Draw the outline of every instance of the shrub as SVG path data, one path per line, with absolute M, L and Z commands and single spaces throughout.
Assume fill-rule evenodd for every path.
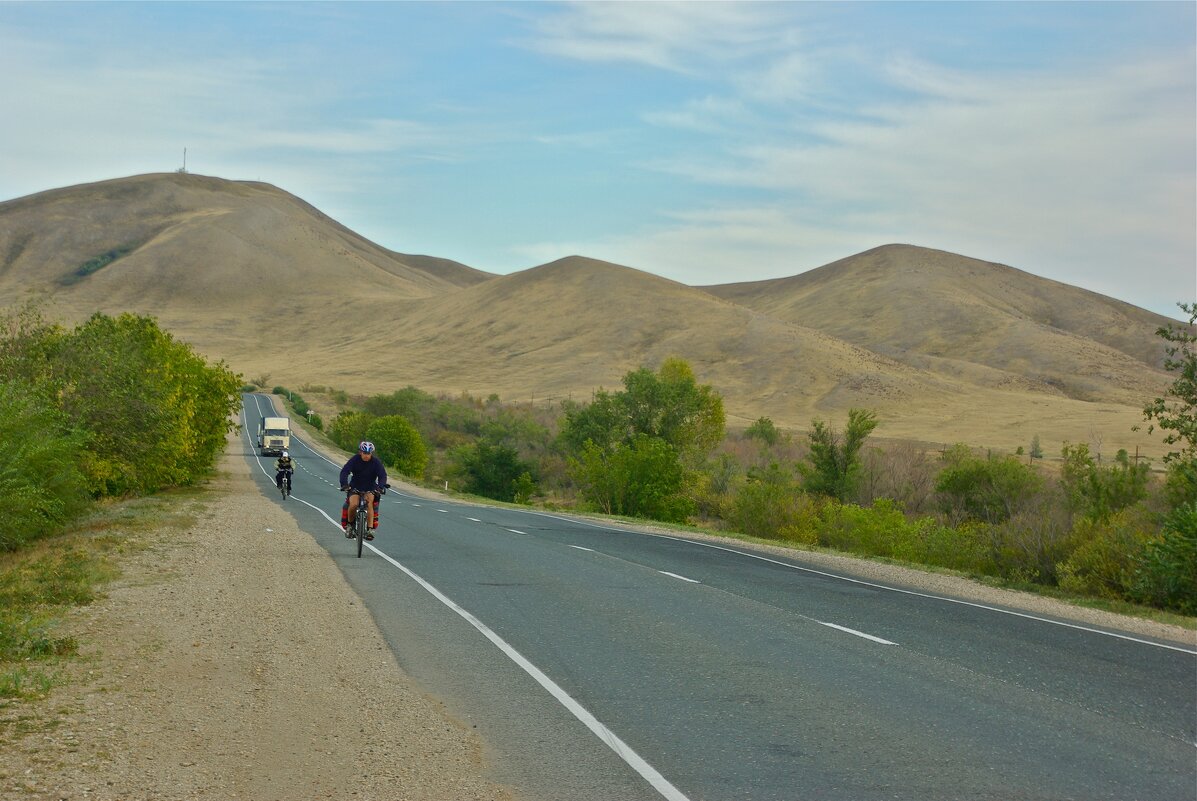
M 356 451 L 359 443 L 366 438 L 366 431 L 375 418 L 371 415 L 362 412 L 346 411 L 337 415 L 330 424 L 329 435 L 338 446 L 348 451 Z
M 516 496 L 518 483 L 522 475 L 527 475 L 530 483 L 532 479 L 529 465 L 520 459 L 517 450 L 508 446 L 483 440 L 474 444 L 461 446 L 454 451 L 451 458 L 465 482 L 465 492 L 505 501 L 512 501 Z
M 396 415 L 391 415 L 377 418 L 370 422 L 365 432 L 364 438 L 373 442 L 379 454 L 391 469 L 408 476 L 418 478 L 423 476 L 428 463 L 428 455 L 423 441 L 413 425 L 404 418 Z
M 570 472 L 577 482 L 584 498 L 606 513 L 677 522 L 685 520 L 693 510 L 693 502 L 684 495 L 685 475 L 677 452 L 663 439 L 638 434 L 630 443 L 605 451 L 588 440 L 580 457 L 570 459 Z
M 758 440 L 766 446 L 772 446 L 778 443 L 781 438 L 781 434 L 771 419 L 767 417 L 760 417 L 754 423 L 749 426 L 745 432 L 745 437 Z
M 1147 542 L 1138 560 L 1131 589 L 1132 596 L 1144 602 L 1190 615 L 1197 614 L 1197 500 L 1180 504 L 1165 517 L 1160 533 Z
M 877 425 L 876 415 L 868 410 L 851 409 L 843 437 L 820 421 L 813 421 L 809 434 L 810 450 L 808 461 L 799 463 L 798 468 L 804 479 L 803 486 L 807 491 L 828 496 L 844 502 L 854 493 L 859 478 L 860 468 L 859 452 L 864 442 Z
M 1058 568 L 1059 585 L 1064 589 L 1080 594 L 1111 599 L 1123 599 L 1128 597 L 1135 582 L 1136 567 L 1144 548 L 1153 535 L 1153 528 L 1145 512 L 1140 509 L 1122 511 L 1102 519 L 1084 518 L 1078 521 L 1072 533 L 1075 550 Z
M 751 471 L 747 482 L 737 490 L 732 502 L 730 521 L 739 532 L 752 536 L 771 539 L 786 539 L 810 545 L 817 543 L 817 503 L 801 491 L 793 475 L 774 462 L 767 469 Z
M 990 523 L 1000 523 L 1009 519 L 1043 488 L 1043 481 L 1039 475 L 1013 457 L 1000 457 L 991 454 L 984 459 L 972 456 L 966 446 L 957 445 L 944 456 L 949 465 L 937 476 L 936 487 L 943 509 L 955 521 L 971 520 Z
M 24 381 L 0 381 L 0 529 L 0 551 L 11 551 L 38 537 L 57 532 L 61 526 L 84 508 L 87 502 L 86 482 L 73 456 L 83 445 L 86 439 L 79 431 L 71 431 L 66 416 Z

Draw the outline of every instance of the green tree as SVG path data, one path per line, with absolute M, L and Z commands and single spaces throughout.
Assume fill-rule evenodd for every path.
M 767 417 L 760 417 L 746 429 L 745 434 L 747 438 L 759 440 L 765 445 L 770 446 L 776 445 L 781 439 L 781 434 L 772 420 Z
M 585 443 L 581 456 L 570 459 L 570 469 L 584 497 L 602 511 L 611 514 L 633 516 L 668 521 L 680 522 L 693 512 L 693 502 L 682 493 L 686 475 L 674 448 L 662 438 L 639 434 L 629 442 L 605 451 L 592 442 Z
M 1029 455 L 1032 459 L 1042 459 L 1044 455 L 1043 452 L 1038 434 L 1034 435 L 1033 436 L 1030 444 Z
M 936 482 L 936 490 L 945 511 L 958 521 L 971 520 L 994 524 L 1008 520 L 1042 489 L 1043 480 L 1036 472 L 1013 457 L 1002 457 L 992 454 L 983 459 L 973 456 L 966 445 L 958 444 L 945 454 L 946 468 L 940 472 Z
M 86 505 L 88 498 L 85 479 L 77 465 L 79 453 L 86 441 L 86 435 L 71 428 L 69 420 L 49 399 L 24 380 L 0 380 L 0 551 L 11 551 L 38 537 L 56 532 Z
M 859 453 L 865 441 L 878 424 L 875 413 L 861 409 L 850 409 L 847 426 L 842 436 L 822 421 L 815 420 L 809 433 L 810 451 L 807 462 L 799 463 L 798 469 L 803 478 L 803 486 L 807 491 L 832 497 L 842 502 L 847 501 L 856 488 L 861 468 Z
M 385 465 L 401 474 L 418 479 L 422 477 L 428 464 L 428 456 L 426 447 L 418 431 L 406 418 L 396 415 L 389 415 L 374 419 L 368 426 L 364 438 L 373 442 Z
M 1103 521 L 1115 513 L 1146 498 L 1149 478 L 1148 463 L 1132 464 L 1126 451 L 1120 449 L 1112 465 L 1104 467 L 1096 464 L 1086 444 L 1071 445 L 1065 441 L 1062 448 L 1063 464 L 1061 471 L 1061 481 L 1072 511 L 1092 520 Z
M 360 442 L 366 439 L 366 432 L 375 417 L 369 413 L 354 411 L 343 411 L 332 420 L 329 426 L 329 435 L 338 446 L 348 451 L 356 451 Z
M 1188 615 L 1197 614 L 1197 523 L 1197 500 L 1177 505 L 1166 517 L 1159 536 L 1148 543 L 1138 563 L 1134 593 L 1140 600 L 1164 608 L 1169 608 Z
M 1176 376 L 1164 396 L 1156 398 L 1144 408 L 1143 414 L 1150 434 L 1157 428 L 1164 432 L 1163 443 L 1178 446 L 1163 458 L 1168 468 L 1168 489 L 1173 505 L 1179 505 L 1197 497 L 1197 345 L 1197 303 L 1179 303 L 1179 307 L 1190 316 L 1187 328 L 1170 325 L 1157 329 L 1157 335 L 1169 343 L 1165 348 L 1164 368 Z
M 520 481 L 525 473 L 532 480 L 530 465 L 521 460 L 515 448 L 483 439 L 473 444 L 461 446 L 453 451 L 452 459 L 465 479 L 465 492 L 505 501 L 514 501 L 517 491 L 527 486 Z

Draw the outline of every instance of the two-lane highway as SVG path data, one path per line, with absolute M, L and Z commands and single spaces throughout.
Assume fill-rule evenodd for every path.
M 1197 790 L 1197 649 L 814 571 L 795 559 L 775 558 L 685 538 L 639 533 L 558 515 L 430 500 L 393 491 L 384 500 L 378 540 L 360 560 L 339 529 L 336 465 L 294 438 L 292 452 L 299 466 L 289 507 L 302 527 L 328 550 L 372 612 L 402 666 L 489 744 L 496 777 L 532 799 L 1195 799 Z M 270 400 L 245 396 L 247 455 L 266 492 L 273 492 L 273 459 L 258 459 L 248 438 Z

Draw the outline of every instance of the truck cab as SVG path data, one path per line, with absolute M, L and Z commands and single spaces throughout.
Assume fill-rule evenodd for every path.
M 261 455 L 281 455 L 283 451 L 290 449 L 290 430 L 289 419 L 285 417 L 265 417 L 260 420 L 259 424 L 257 440 Z

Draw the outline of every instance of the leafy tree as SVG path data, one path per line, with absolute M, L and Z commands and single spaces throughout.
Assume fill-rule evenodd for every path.
M 373 442 L 384 463 L 392 469 L 404 475 L 415 478 L 422 477 L 428 464 L 428 454 L 424 443 L 418 431 L 406 418 L 396 415 L 389 415 L 374 419 L 368 426 L 365 433 L 365 438 Z
M 759 440 L 765 445 L 770 446 L 776 445 L 780 441 L 781 435 L 776 426 L 770 418 L 766 417 L 761 417 L 749 426 L 745 432 L 747 438 Z
M 1043 480 L 1036 472 L 1013 457 L 1001 457 L 991 454 L 984 459 L 973 456 L 966 445 L 957 444 L 944 456 L 949 465 L 938 475 L 936 489 L 945 510 L 958 520 L 971 520 L 994 524 L 1008 520 L 1042 488 Z
M 845 502 L 851 496 L 859 479 L 860 467 L 859 452 L 865 441 L 878 424 L 875 413 L 861 409 L 850 409 L 847 428 L 842 436 L 819 420 L 813 421 L 809 435 L 810 449 L 807 462 L 799 463 L 798 468 L 803 478 L 804 488 L 809 492 L 825 495 Z
M 685 480 L 685 474 L 677 454 L 669 443 L 658 437 L 638 434 L 628 444 L 620 444 L 610 450 L 603 450 L 591 441 L 586 443 L 579 457 L 570 459 L 570 469 L 584 497 L 605 513 L 680 522 L 693 512 L 693 503 L 682 494 Z
M 86 434 L 72 429 L 66 416 L 28 382 L 18 379 L 0 381 L 0 551 L 14 550 L 32 539 L 55 532 L 85 506 L 88 499 L 85 479 L 77 465 L 77 454 L 86 442 Z
M 1164 369 L 1177 375 L 1163 397 L 1157 397 L 1144 408 L 1144 418 L 1148 423 L 1148 433 L 1158 428 L 1165 432 L 1163 442 L 1167 445 L 1177 445 L 1179 449 L 1171 451 L 1163 458 L 1168 467 L 1168 491 L 1175 506 L 1197 497 L 1197 345 L 1197 328 L 1197 304 L 1179 303 L 1179 307 L 1189 315 L 1188 329 L 1171 325 L 1157 329 L 1157 335 L 1170 344 L 1165 347 Z
M 1039 435 L 1037 434 L 1033 436 L 1030 444 L 1029 455 L 1032 459 L 1042 459 L 1044 456 L 1040 442 Z
M 1089 452 L 1088 445 L 1064 443 L 1062 450 L 1064 462 L 1061 472 L 1061 480 L 1071 508 L 1089 519 L 1103 521 L 1113 514 L 1146 498 L 1149 476 L 1148 463 L 1132 464 L 1126 451 L 1120 449 L 1113 464 L 1107 467 L 1097 465 Z
M 338 414 L 331 422 L 329 428 L 329 435 L 338 446 L 346 450 L 356 451 L 359 443 L 366 438 L 367 429 L 376 417 L 365 412 L 345 411 Z
M 1197 502 L 1191 500 L 1174 508 L 1165 518 L 1159 537 L 1148 543 L 1138 565 L 1134 594 L 1142 601 L 1190 615 L 1197 614 Z
M 581 453 L 586 442 L 591 442 L 605 451 L 630 438 L 632 429 L 620 395 L 599 389 L 590 404 L 570 404 L 565 407 L 565 418 L 559 438 L 565 450 L 570 453 Z
M 521 483 L 521 477 L 525 475 L 532 481 L 530 466 L 519 458 L 519 454 L 514 448 L 485 440 L 459 447 L 453 453 L 453 460 L 465 478 L 465 492 L 505 501 L 512 501 L 520 489 L 526 489 L 526 483 Z

